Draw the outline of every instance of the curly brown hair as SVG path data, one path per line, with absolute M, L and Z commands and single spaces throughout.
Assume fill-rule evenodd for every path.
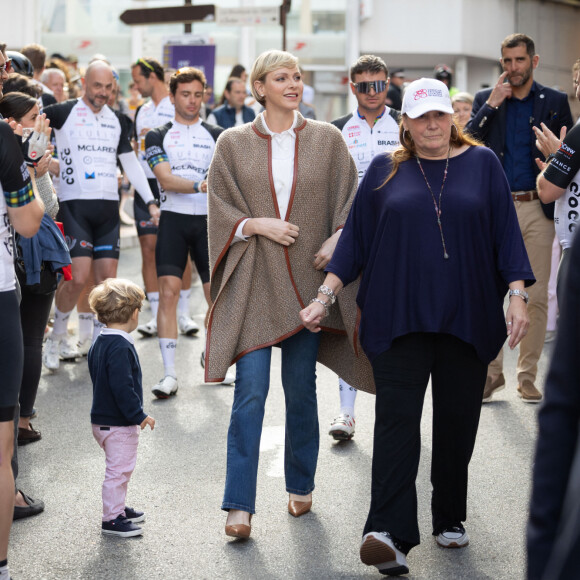
M 129 280 L 118 278 L 108 278 L 92 290 L 89 296 L 89 304 L 100 322 L 106 325 L 112 323 L 123 324 L 129 321 L 136 309 L 140 309 L 145 298 L 143 290 L 137 285 Z

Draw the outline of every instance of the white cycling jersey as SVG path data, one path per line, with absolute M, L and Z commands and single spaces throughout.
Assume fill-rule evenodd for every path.
M 133 151 L 130 142 L 130 119 L 106 106 L 98 113 L 94 113 L 82 99 L 64 102 L 46 107 L 44 111 L 51 122 L 51 126 L 54 130 L 60 165 L 59 201 L 85 199 L 118 200 L 117 156 Z
M 165 96 L 156 106 L 152 99 L 147 102 L 137 109 L 135 120 L 135 139 L 139 146 L 138 158 L 148 179 L 156 179 L 147 161 L 145 153 L 145 136 L 141 136 L 142 129 L 153 129 L 165 124 L 173 119 L 175 115 L 175 110 L 169 96 Z
M 172 119 L 172 121 L 147 133 L 146 138 L 146 155 L 149 165 L 152 170 L 159 164 L 166 162 L 170 164 L 172 174 L 197 182 L 204 180 L 207 175 L 214 152 L 217 139 L 223 129 L 200 120 L 192 125 L 183 125 Z M 191 215 L 207 215 L 207 193 L 180 193 L 164 190 L 159 184 L 161 206 L 161 210 Z
M 554 158 L 544 172 L 545 179 L 558 187 L 567 189 L 556 201 L 555 206 L 554 220 L 556 233 L 563 249 L 567 249 L 571 247 L 577 229 L 580 222 L 580 125 L 578 122 L 567 134 Z
M 399 146 L 399 112 L 386 106 L 384 113 L 376 122 L 373 128 L 369 127 L 365 119 L 360 117 L 357 109 L 347 115 L 331 122 L 341 131 L 344 138 L 357 167 L 359 183 L 373 158 L 379 153 L 391 151 Z

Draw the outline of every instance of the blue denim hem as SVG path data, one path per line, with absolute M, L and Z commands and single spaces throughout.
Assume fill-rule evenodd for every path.
M 314 484 L 310 489 L 309 491 L 305 491 L 301 490 L 293 489 L 287 487 L 286 490 L 288 493 L 292 493 L 298 495 L 307 495 L 311 493 L 315 488 Z
M 248 506 L 246 506 L 229 502 L 223 502 L 221 508 L 221 509 L 225 511 L 229 511 L 230 509 L 234 509 L 243 511 L 247 512 L 251 514 L 255 514 L 255 509 Z

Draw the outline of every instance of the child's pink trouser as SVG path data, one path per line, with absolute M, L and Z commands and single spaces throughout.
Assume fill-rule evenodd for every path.
M 101 448 L 105 451 L 106 467 L 105 477 L 102 488 L 103 514 L 103 521 L 113 520 L 124 512 L 128 483 L 136 464 L 138 442 L 140 429 L 139 425 L 127 426 L 101 426 L 92 424 L 94 437 Z

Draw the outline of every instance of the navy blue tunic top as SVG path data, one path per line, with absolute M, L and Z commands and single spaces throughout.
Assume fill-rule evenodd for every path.
M 528 286 L 535 281 L 528 259 L 505 174 L 495 154 L 485 147 L 473 147 L 450 160 L 447 179 L 442 196 L 442 226 L 449 258 L 445 260 L 433 200 L 415 159 L 402 163 L 395 177 L 383 186 L 391 167 L 390 157 L 383 154 L 375 157 L 361 182 L 347 221 L 327 271 L 336 274 L 345 285 L 363 275 L 356 301 L 361 310 L 360 337 L 362 347 L 370 360 L 389 349 L 394 338 L 413 332 L 434 332 L 451 334 L 474 346 L 480 359 L 487 363 L 496 357 L 506 338 L 503 302 L 510 282 L 523 279 Z M 445 160 L 420 160 L 437 201 L 445 168 Z

